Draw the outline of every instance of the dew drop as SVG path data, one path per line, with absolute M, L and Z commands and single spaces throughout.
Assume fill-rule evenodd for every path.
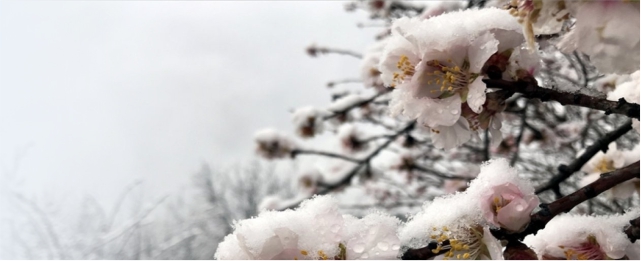
M 364 246 L 362 244 L 359 244 L 355 245 L 353 249 L 355 253 L 362 253 L 364 250 Z M 365 253 L 364 255 L 366 255 Z
M 453 114 L 457 114 L 458 112 L 458 110 L 451 110 L 452 115 Z
M 383 251 L 387 251 L 389 248 L 389 246 L 387 242 L 379 242 L 377 245 L 378 248 Z
M 442 109 L 438 109 L 437 111 L 440 115 L 441 113 L 442 115 L 443 111 Z

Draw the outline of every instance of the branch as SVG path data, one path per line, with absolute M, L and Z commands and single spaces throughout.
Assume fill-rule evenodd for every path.
M 351 179 L 364 167 L 369 164 L 370 161 L 384 149 L 392 143 L 395 139 L 401 135 L 406 133 L 414 129 L 416 122 L 412 121 L 402 129 L 394 134 L 390 136 L 388 140 L 378 147 L 366 157 L 363 159 L 358 161 L 357 165 L 341 179 L 339 181 L 332 184 L 322 184 L 324 189 L 320 190 L 316 195 L 324 195 L 329 193 L 345 185 L 350 184 Z M 299 200 L 287 206 L 280 208 L 283 210 L 296 207 L 303 201 Z
M 550 220 L 558 214 L 570 211 L 571 209 L 585 201 L 593 198 L 619 184 L 631 179 L 639 177 L 640 167 L 639 161 L 628 166 L 611 172 L 601 174 L 599 179 L 569 195 L 548 204 L 541 204 L 541 210 L 532 215 L 530 223 L 524 231 L 516 234 L 510 234 L 503 230 L 492 230 L 492 234 L 498 239 L 521 240 L 526 236 L 530 234 L 535 234 L 538 230 L 543 229 Z
M 640 239 L 640 219 L 639 217 L 630 221 L 630 226 L 625 229 L 624 231 L 632 243 Z
M 640 109 L 639 104 L 631 103 L 622 98 L 615 102 L 604 99 L 577 93 L 560 92 L 555 90 L 540 87 L 534 82 L 526 82 L 522 81 L 516 82 L 501 80 L 483 79 L 488 88 L 498 88 L 515 93 L 521 93 L 528 98 L 538 98 L 542 101 L 547 101 L 551 100 L 556 101 L 564 105 L 574 105 L 593 109 L 603 111 L 607 114 L 611 113 L 624 115 L 632 118 L 639 119 Z
M 329 152 L 310 150 L 299 149 L 295 149 L 291 151 L 291 157 L 293 158 L 297 156 L 302 154 L 302 155 L 306 154 L 311 155 L 319 155 L 324 156 L 341 159 L 347 161 L 355 163 L 359 163 L 359 160 L 342 155 Z
M 386 88 L 371 97 L 367 99 L 353 104 L 341 110 L 336 111 L 332 111 L 332 114 L 324 117 L 323 119 L 326 120 L 336 117 L 349 111 L 352 109 L 362 106 L 369 103 L 373 101 L 377 98 L 384 95 L 393 90 L 393 88 Z
M 515 148 L 516 150 L 513 156 L 510 161 L 510 166 L 514 166 L 519 157 L 519 151 L 521 143 L 527 123 L 526 121 L 527 117 L 527 108 L 530 100 L 526 100 L 526 104 L 525 104 L 523 112 L 521 115 L 521 124 L 518 135 L 515 142 Z
M 319 47 L 314 45 L 310 45 L 312 46 L 307 47 L 306 51 L 310 56 L 315 57 L 319 54 L 335 53 L 337 54 L 348 55 L 357 58 L 362 59 L 362 54 L 353 51 L 340 49 L 324 47 Z
M 631 121 L 627 121 L 626 123 L 602 137 L 586 149 L 584 153 L 576 159 L 568 166 L 563 164 L 558 167 L 558 174 L 551 179 L 547 184 L 535 190 L 537 194 L 541 193 L 549 189 L 558 189 L 560 183 L 569 178 L 572 174 L 581 169 L 583 165 L 589 161 L 594 155 L 600 151 L 608 151 L 608 145 L 632 129 Z

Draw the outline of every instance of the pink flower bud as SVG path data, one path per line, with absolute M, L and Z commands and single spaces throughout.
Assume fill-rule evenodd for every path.
M 530 221 L 530 215 L 532 211 L 539 203 L 539 199 L 534 194 L 528 195 L 524 195 L 518 187 L 511 183 L 505 183 L 493 187 L 484 195 L 481 201 L 481 205 L 485 219 L 491 224 L 512 231 L 517 232 L 523 229 Z

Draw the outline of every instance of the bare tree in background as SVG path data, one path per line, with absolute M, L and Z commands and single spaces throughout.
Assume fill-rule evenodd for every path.
M 248 218 L 257 214 L 259 204 L 265 195 L 281 193 L 283 197 L 290 196 L 292 190 L 289 182 L 278 175 L 274 164 L 253 161 L 249 163 L 222 169 L 213 169 L 204 162 L 199 171 L 193 175 L 193 185 L 177 195 L 164 196 L 150 202 L 145 200 L 141 181 L 134 182 L 123 189 L 112 207 L 105 207 L 88 195 L 76 206 L 56 199 L 36 200 L 15 191 L 6 191 L 2 194 L 3 212 L 12 214 L 3 216 L 1 254 L 0 259 L 212 259 L 218 244 L 231 231 L 234 220 Z

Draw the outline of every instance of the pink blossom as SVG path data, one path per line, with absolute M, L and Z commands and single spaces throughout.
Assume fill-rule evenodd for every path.
M 481 206 L 485 219 L 490 223 L 496 226 L 505 228 L 511 231 L 520 231 L 529 223 L 532 210 L 539 204 L 538 198 L 534 195 L 524 195 L 517 186 L 511 183 L 506 183 L 492 187 L 485 195 L 481 202 Z

